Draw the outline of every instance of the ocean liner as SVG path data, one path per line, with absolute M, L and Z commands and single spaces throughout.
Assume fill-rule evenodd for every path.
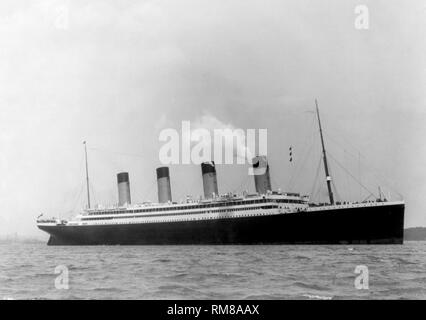
M 88 208 L 70 220 L 37 218 L 37 226 L 50 235 L 47 245 L 190 245 L 215 244 L 219 245 L 232 244 L 403 244 L 404 209 L 405 205 L 403 201 L 392 201 L 380 198 L 373 201 L 347 202 L 335 202 L 333 194 L 319 112 L 317 105 L 316 109 L 320 135 L 329 203 L 318 204 L 310 202 L 309 197 L 301 194 L 272 190 L 271 186 L 268 159 L 264 156 L 256 156 L 253 160 L 253 172 L 256 194 L 219 194 L 214 161 L 201 163 L 204 194 L 204 198 L 197 200 L 188 199 L 182 203 L 172 202 L 169 167 L 161 167 L 157 169 L 158 203 L 131 204 L 129 176 L 127 172 L 118 173 L 117 178 L 119 204 L 109 208 L 90 208 L 89 178 L 87 168 L 87 150 L 85 145 Z

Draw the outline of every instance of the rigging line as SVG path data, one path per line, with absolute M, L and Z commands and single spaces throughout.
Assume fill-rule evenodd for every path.
M 367 201 L 373 194 L 371 193 L 363 200 L 361 201 L 363 202 Z
M 331 181 L 334 189 L 334 192 L 338 200 L 341 202 L 343 199 L 338 192 L 335 184 L 334 179 Z
M 298 168 L 297 173 L 297 174 L 293 176 L 293 178 L 290 184 L 290 187 L 293 187 L 293 184 L 295 184 L 294 180 L 298 177 L 299 177 L 301 173 L 304 169 L 306 166 L 307 160 L 311 158 L 312 151 L 313 152 L 315 149 L 315 143 L 313 140 L 315 139 L 311 139 L 311 142 L 308 150 L 304 157 L 303 162 L 302 160 L 302 165 Z
M 313 199 L 320 200 L 319 197 L 316 196 L 319 195 L 321 191 L 324 188 L 324 184 L 318 182 L 320 181 L 319 176 L 320 173 L 323 165 L 322 156 L 323 155 L 320 155 L 319 160 L 320 162 L 318 168 L 319 171 L 318 172 L 315 184 L 313 190 L 312 195 Z
M 362 166 L 363 166 L 371 171 L 373 175 L 374 175 L 376 179 L 382 182 L 390 189 L 401 197 L 403 196 L 397 191 L 395 187 L 393 187 L 391 182 L 383 175 L 380 172 L 377 168 L 371 165 L 367 165 L 365 162 L 361 162 L 361 158 L 364 158 L 365 161 L 368 162 L 368 160 L 359 150 L 357 156 L 350 152 L 346 151 L 348 155 L 350 155 L 353 159 L 357 161 L 359 165 L 359 169 L 360 171 Z M 327 134 L 326 134 L 328 139 L 335 143 L 342 148 L 345 148 L 341 144 Z
M 358 160 L 357 158 L 358 162 L 357 164 L 358 168 L 358 176 L 360 181 L 362 181 L 362 177 L 361 162 L 361 155 L 359 151 L 358 154 Z M 362 190 L 360 187 L 359 192 L 359 198 L 361 198 Z
M 309 129 L 307 136 L 306 134 L 305 142 L 302 148 L 302 155 L 305 156 L 307 151 L 308 152 L 309 152 L 312 146 L 315 136 L 315 132 L 314 128 L 316 121 L 315 117 L 316 116 L 312 115 L 311 122 Z
M 84 188 L 84 182 L 82 182 L 79 189 L 76 189 L 76 193 L 74 195 L 71 207 L 75 210 L 77 205 L 78 205 L 78 200 L 79 202 L 82 191 Z
M 186 201 L 186 196 L 191 196 L 193 200 L 198 198 L 198 196 L 202 195 L 203 197 L 204 193 L 196 195 L 197 194 L 191 194 L 191 186 L 195 186 L 193 187 L 197 190 L 199 190 L 199 176 L 197 175 L 191 175 L 192 177 L 193 178 L 188 181 L 187 179 L 179 179 L 179 175 L 175 180 L 176 181 L 180 181 L 189 182 L 187 183 L 179 183 L 181 182 L 176 183 L 177 187 L 178 187 L 179 193 L 177 193 L 177 198 L 181 201 Z M 184 175 L 184 172 L 180 172 L 183 173 Z
M 250 189 L 253 188 L 254 188 L 255 191 L 255 187 L 253 183 L 254 181 L 254 176 L 247 173 L 246 177 L 243 184 L 241 186 L 245 188 L 241 190 L 243 191 L 247 191 L 247 193 L 250 193 Z
M 80 199 L 82 191 L 83 191 L 85 183 L 85 182 L 84 178 L 81 182 L 80 188 L 79 189 L 77 188 L 76 187 L 74 195 L 72 198 L 73 200 L 71 201 L 70 206 L 72 209 L 67 211 L 66 213 L 68 214 L 69 213 L 75 212 L 76 209 Z M 85 159 L 84 155 L 81 155 L 81 157 L 79 165 L 79 171 L 83 171 L 83 167 L 84 159 Z
M 229 191 L 233 194 L 234 194 L 238 192 L 240 190 L 241 190 L 245 182 L 244 180 L 239 186 L 234 188 Z
M 342 188 L 339 190 L 343 190 L 341 199 L 343 202 L 343 199 L 349 199 L 348 193 L 347 192 L 349 189 L 348 182 L 347 184 L 348 177 L 349 176 L 345 175 L 340 176 L 340 172 L 339 175 L 335 177 L 335 179 L 339 178 L 338 179 L 340 182 Z M 342 164 L 343 165 L 346 167 L 348 167 L 347 157 L 346 154 L 346 150 L 343 150 L 343 154 L 341 158 Z
M 232 193 L 237 193 L 238 190 L 241 190 L 239 191 L 243 190 L 243 188 L 247 183 L 247 182 L 250 177 L 248 176 L 246 176 L 246 177 L 243 181 L 237 189 L 236 187 L 233 191 L 232 189 Z
M 325 185 L 320 183 L 320 184 L 316 183 L 318 184 L 318 189 L 316 185 L 316 190 L 314 196 L 313 194 L 313 199 L 316 199 L 316 201 L 321 202 L 320 195 L 321 195 L 321 191 L 325 189 Z
M 316 196 L 319 202 L 322 203 L 328 203 L 329 199 L 328 198 L 328 188 L 326 184 L 322 183 L 320 183 L 317 192 Z M 323 198 L 322 200 L 320 199 Z M 324 198 L 323 196 L 324 194 Z
M 157 180 L 153 181 L 151 181 L 151 183 L 148 188 L 145 188 L 143 193 L 141 194 L 143 198 L 142 201 L 142 202 L 149 201 L 156 202 L 155 197 L 154 189 L 155 190 L 157 186 Z M 151 198 L 152 195 L 154 197 L 152 201 L 150 198 Z M 150 191 L 147 191 L 148 190 Z
M 348 174 L 361 186 L 367 191 L 370 193 L 375 194 L 372 192 L 360 182 L 345 168 L 329 153 L 328 153 L 333 160 L 334 160 L 336 164 Z
M 360 148 L 353 143 L 349 138 L 345 137 L 344 132 L 341 130 L 340 130 L 335 126 L 331 123 L 327 125 L 328 129 L 334 129 L 334 131 L 338 133 L 338 136 L 347 142 L 350 146 L 358 152 L 360 152 Z M 327 113 L 325 112 L 326 113 L 322 112 L 327 115 Z M 326 131 L 324 130 L 323 130 L 324 132 Z
M 349 139 L 344 137 L 342 134 L 338 134 L 340 138 L 344 140 L 347 144 L 348 145 L 354 150 L 357 152 L 361 153 L 363 153 L 359 150 L 362 149 L 354 145 L 353 144 Z M 337 132 L 339 131 L 337 130 L 336 130 Z
M 271 182 L 272 184 L 271 189 L 274 189 L 274 185 L 276 189 L 275 189 L 276 191 L 279 187 L 280 188 L 279 182 L 278 184 L 277 182 L 279 181 L 275 180 L 275 179 L 273 175 L 270 175 Z
M 188 188 L 186 183 L 175 182 L 175 186 L 176 185 L 178 190 L 179 190 L 176 194 L 177 199 L 175 200 L 178 202 L 185 201 L 187 195 L 189 195 Z M 174 179 L 177 181 L 182 181 L 179 179 Z M 192 185 L 193 180 L 190 184 Z
M 287 188 L 289 189 L 293 186 L 294 180 L 295 178 L 299 176 L 300 171 L 304 168 L 307 161 L 307 159 L 311 153 L 313 146 L 314 136 L 314 132 L 313 128 L 315 123 L 315 117 L 312 117 L 310 132 L 308 135 L 302 148 L 302 155 L 303 161 L 301 162 L 297 162 L 297 166 L 296 166 L 295 170 L 292 170 L 292 174 L 289 183 L 287 184 Z
M 367 168 L 371 170 L 374 175 L 375 175 L 376 179 L 380 180 L 386 184 L 389 188 L 400 196 L 402 196 L 393 186 L 392 188 L 392 183 L 383 175 L 380 172 L 377 168 L 371 165 L 367 165 L 366 163 L 361 163 L 361 158 L 364 158 L 365 161 L 368 162 L 368 160 L 365 155 L 360 152 L 357 148 L 353 148 L 357 150 L 358 154 L 357 156 L 352 153 L 347 151 L 348 154 L 359 162 L 359 165 L 362 165 Z M 327 134 L 328 139 L 335 143 L 342 148 L 344 148 L 344 146 L 334 139 L 328 135 Z
M 301 164 L 301 163 L 297 161 L 295 167 L 290 170 L 291 172 L 290 178 L 286 186 L 286 189 L 290 189 L 293 183 L 294 176 L 296 175 L 296 171 L 297 173 L 299 168 Z M 305 140 L 304 138 L 304 143 L 301 149 L 302 160 L 303 158 L 304 160 L 308 143 L 310 142 L 311 134 L 310 134 L 312 129 L 313 123 L 311 124 L 311 128 L 306 138 Z M 291 167 L 292 167 L 291 163 L 290 166 Z
M 253 177 L 251 176 L 247 176 L 246 181 L 244 185 L 244 191 L 248 191 L 246 192 L 249 193 L 251 188 L 253 188 Z
M 84 188 L 84 182 L 81 183 L 80 191 L 77 196 L 73 210 L 74 213 L 77 209 L 77 206 L 80 205 L 81 207 L 81 198 L 83 194 Z
M 319 162 L 317 166 L 316 173 L 313 186 L 310 195 L 313 197 L 316 187 L 318 180 L 319 174 L 321 167 L 322 159 L 320 156 L 319 161 Z
M 83 193 L 85 184 L 83 180 L 83 182 L 81 184 L 80 190 L 78 194 L 76 200 L 75 198 L 74 206 L 72 212 L 75 212 L 77 210 L 77 206 L 78 206 Z
M 93 204 L 99 204 L 99 202 L 97 200 L 96 193 L 95 195 L 95 190 L 94 186 L 92 182 L 93 179 L 92 178 L 89 182 L 89 184 L 92 196 L 93 196 Z
M 328 169 L 329 171 L 329 175 L 334 178 L 331 181 L 334 191 L 334 192 L 341 202 L 343 198 L 340 195 L 337 190 L 336 183 L 335 185 L 335 180 L 336 176 L 334 175 L 333 170 L 331 167 L 330 165 Z
M 343 190 L 351 190 L 350 185 L 350 183 L 348 175 L 345 175 L 344 179 L 345 189 Z M 344 151 L 344 163 L 348 164 L 349 163 L 348 158 L 347 152 L 345 148 Z M 351 197 L 351 193 L 349 192 L 348 191 L 347 195 L 350 199 Z M 358 174 L 358 178 L 361 182 L 361 180 Z M 360 196 L 359 198 L 361 198 Z
M 350 139 L 346 137 L 345 136 L 343 133 L 331 124 L 331 125 L 328 126 L 329 130 L 330 128 L 337 132 L 339 137 L 349 144 L 354 150 L 360 153 L 363 153 L 360 150 L 362 149 L 360 148 L 353 143 L 353 141 L 350 141 Z
M 344 146 L 330 135 L 324 129 L 323 133 L 324 131 L 325 136 L 327 136 L 327 139 L 333 142 L 340 147 L 345 150 L 347 146 Z M 358 158 L 351 152 L 347 151 L 348 154 L 354 158 Z M 365 158 L 364 156 L 358 149 L 354 148 L 360 156 L 361 155 Z
M 184 200 L 186 200 L 186 196 L 189 195 L 193 199 L 197 199 L 195 198 L 197 195 L 199 199 L 200 195 L 202 196 L 200 197 L 204 197 L 204 189 L 200 188 L 202 189 L 199 188 L 200 184 L 200 177 L 197 173 L 197 175 L 192 175 L 192 178 L 191 183 L 189 186 L 190 189 L 185 191 L 187 191 L 187 192 L 184 196 Z M 196 194 L 192 194 L 191 191 L 191 187 L 192 187 L 197 190 L 196 193 L 198 192 L 198 195 Z M 203 178 L 201 174 L 201 186 L 203 186 Z M 196 169 L 199 170 L 200 170 L 200 168 Z M 201 195 L 200 193 L 201 191 Z
M 221 175 L 225 173 L 223 170 L 221 173 L 220 169 L 216 171 L 217 178 L 218 176 L 220 180 L 222 185 L 223 185 L 225 190 L 227 190 L 227 192 L 233 192 L 232 189 L 233 191 L 232 182 L 230 185 L 227 180 L 228 179 L 222 179 L 221 180 L 219 175 L 220 174 Z M 219 172 L 219 174 L 218 173 Z

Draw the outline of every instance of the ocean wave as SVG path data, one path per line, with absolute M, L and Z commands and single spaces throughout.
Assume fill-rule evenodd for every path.
M 304 294 L 301 296 L 306 297 L 309 299 L 320 300 L 332 300 L 333 298 L 332 296 L 328 296 L 314 295 L 308 294 Z
M 411 242 L 400 246 L 369 245 L 365 246 L 278 246 L 246 247 L 234 246 L 220 247 L 206 246 L 190 247 L 162 246 L 139 249 L 129 248 L 129 252 L 123 252 L 123 248 L 111 247 L 65 247 L 57 248 L 40 245 L 21 245 L 19 249 L 3 247 L 0 283 L 0 299 L 112 299 L 125 297 L 131 299 L 305 299 L 319 300 L 334 299 L 425 299 L 426 267 L 426 247 L 423 243 Z M 355 267 L 364 263 L 370 271 L 370 290 L 358 290 L 354 289 Z M 56 264 L 63 264 L 69 267 L 70 290 L 55 290 L 54 285 Z
M 308 289 L 320 291 L 325 291 L 329 290 L 329 288 L 314 284 L 301 282 L 294 282 L 293 285 L 298 287 Z
M 90 290 L 97 292 L 96 291 L 115 293 L 116 292 L 121 292 L 125 291 L 124 289 L 116 287 L 96 287 Z
M 313 258 L 301 255 L 297 255 L 293 258 L 299 260 L 310 260 Z
M 168 263 L 173 261 L 170 259 L 162 258 L 160 259 L 156 259 L 151 262 L 153 263 L 158 263 L 156 262 L 164 263 Z
M 165 277 L 165 278 L 170 279 L 177 279 L 184 278 L 190 276 L 190 274 L 188 273 L 179 273 L 171 275 Z
M 291 297 L 287 295 L 269 294 L 253 294 L 249 295 L 243 296 L 242 300 L 277 300 L 288 299 Z
M 418 264 L 414 261 L 410 261 L 410 260 L 399 257 L 396 257 L 392 259 L 393 261 L 399 265 L 415 265 Z

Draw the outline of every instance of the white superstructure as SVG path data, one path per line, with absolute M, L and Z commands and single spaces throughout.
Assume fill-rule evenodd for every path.
M 252 195 L 242 196 L 229 195 L 217 197 L 211 200 L 190 201 L 189 200 L 184 203 L 146 203 L 138 205 L 119 206 L 115 207 L 100 209 L 87 209 L 69 221 L 60 220 L 67 225 L 98 225 L 115 224 L 148 223 L 188 221 L 214 219 L 228 219 L 242 217 L 282 214 L 308 210 L 308 197 L 293 193 L 268 192 L 265 196 L 256 194 Z M 39 220 L 38 224 L 57 224 L 58 220 Z

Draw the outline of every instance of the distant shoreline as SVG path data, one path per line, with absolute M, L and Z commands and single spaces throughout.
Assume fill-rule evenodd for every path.
M 426 227 L 415 227 L 411 228 L 408 228 L 404 229 L 404 240 L 407 241 L 422 241 L 426 240 Z
M 33 237 L 29 237 L 19 236 L 15 237 L 9 236 L 2 236 L 4 237 L 0 237 L 0 244 L 22 243 L 45 243 L 46 241 L 45 239 Z

